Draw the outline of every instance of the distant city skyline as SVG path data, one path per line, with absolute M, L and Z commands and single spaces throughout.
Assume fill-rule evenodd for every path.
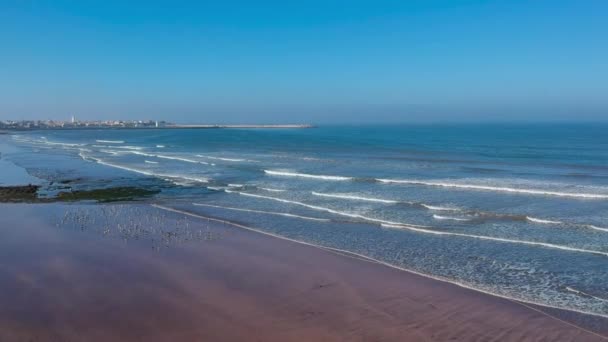
M 375 1 L 312 1 L 297 3 L 280 1 L 250 2 L 128 2 L 112 0 L 94 2 L 9 0 L 0 3 L 0 76 L 0 119 L 70 120 L 72 116 L 82 120 L 165 120 L 181 123 L 314 123 L 524 121 L 608 121 L 608 47 L 604 40 L 608 34 L 607 1 Z

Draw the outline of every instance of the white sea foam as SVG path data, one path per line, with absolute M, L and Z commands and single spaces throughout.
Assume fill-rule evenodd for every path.
M 491 186 L 470 184 L 451 183 L 443 182 L 433 182 L 417 180 L 407 180 L 385 179 L 375 179 L 378 181 L 384 183 L 409 184 L 416 185 L 432 186 L 472 190 L 481 190 L 501 192 L 516 193 L 535 195 L 566 197 L 592 199 L 608 199 L 608 194 L 575 193 L 551 191 L 545 190 L 516 188 Z
M 116 149 L 127 150 L 129 151 L 121 151 L 119 152 L 125 153 L 133 151 L 139 151 L 144 149 L 143 147 L 137 146 L 120 146 L 112 145 L 114 146 L 103 145 L 93 144 L 92 147 L 99 148 L 111 148 Z
M 187 181 L 201 183 L 207 183 L 208 179 L 204 178 L 196 177 L 185 175 L 177 175 L 173 174 L 157 173 L 146 170 L 143 170 L 131 167 L 108 162 L 102 159 L 84 155 L 81 151 L 78 155 L 84 160 L 93 160 L 99 164 L 104 165 L 111 167 L 120 169 L 153 177 L 160 178 L 171 181 L 178 185 L 182 185 L 185 183 L 182 181 Z
M 261 187 L 258 189 L 271 192 L 284 192 L 287 190 L 282 189 L 278 189 L 270 188 Z
M 89 156 L 84 155 L 82 152 L 78 155 L 84 160 L 92 160 L 98 163 L 99 164 L 128 171 L 137 173 L 149 176 L 159 176 L 149 171 L 147 171 L 133 168 L 126 166 L 116 164 L 105 161 L 102 159 Z
M 206 165 L 215 165 L 202 161 L 195 160 L 183 157 L 176 156 L 172 156 L 160 154 L 156 154 L 143 152 L 139 151 L 125 151 L 122 153 L 129 153 L 143 156 L 160 158 L 161 159 L 175 160 L 184 162 L 191 163 Z
M 107 154 L 115 155 L 119 155 L 120 154 L 119 151 L 115 151 L 103 149 L 100 149 L 99 152 Z
M 345 212 L 340 211 L 329 208 L 313 205 L 312 205 L 297 201 L 293 201 L 275 197 L 254 194 L 229 190 L 225 190 L 226 192 L 233 193 L 237 193 L 241 195 L 246 196 L 265 199 L 291 204 L 297 205 L 305 207 L 316 210 L 327 212 L 338 215 L 358 219 L 369 222 L 379 223 L 398 224 L 402 224 L 404 223 L 390 221 L 369 217 L 363 216 L 363 215 Z M 411 225 L 414 226 L 423 227 L 425 226 Z
M 228 186 L 231 187 L 241 187 L 245 186 L 243 184 L 239 184 L 229 183 Z
M 430 210 L 441 211 L 458 211 L 461 209 L 451 207 L 447 207 L 437 206 L 425 204 L 424 203 L 420 205 Z
M 183 179 L 183 180 L 195 182 L 200 183 L 208 183 L 209 180 L 205 178 L 195 177 L 183 175 L 163 174 L 158 175 L 162 177 L 167 177 L 173 179 Z
M 433 216 L 434 219 L 441 220 L 445 220 L 462 221 L 470 221 L 470 219 L 456 217 L 444 216 L 439 215 L 435 214 Z
M 544 247 L 570 251 L 608 256 L 608 252 L 597 251 L 559 245 L 549 243 L 521 240 L 517 240 L 494 237 L 459 233 L 423 229 L 428 227 L 404 223 L 388 221 L 340 211 L 296 201 L 292 201 L 274 197 L 260 195 L 233 191 L 236 193 L 247 196 L 272 200 L 280 202 L 298 205 L 313 209 L 327 212 L 343 216 L 360 219 L 365 221 L 378 223 L 385 227 L 406 229 L 419 232 L 438 235 L 455 236 L 494 241 Z
M 121 153 L 129 153 L 133 154 L 138 155 L 149 157 L 157 157 L 157 155 L 156 154 L 148 153 L 137 151 L 121 151 Z
M 399 203 L 399 201 L 393 200 L 375 198 L 359 196 L 357 195 L 342 194 L 324 193 L 313 192 L 311 193 L 316 196 L 342 199 L 355 200 L 380 203 L 393 204 Z
M 125 142 L 121 140 L 96 140 L 96 142 L 101 143 L 118 144 L 122 144 Z
M 608 256 L 608 252 L 584 249 L 548 243 L 532 241 L 510 239 L 487 236 L 459 233 L 440 231 L 418 228 L 410 225 L 390 224 L 382 224 L 382 226 L 389 228 L 396 228 L 409 230 L 429 234 L 449 236 L 454 236 L 501 242 L 534 246 L 556 249 L 574 252 L 593 254 L 605 256 Z
M 287 213 L 266 211 L 250 209 L 220 206 L 207 204 L 197 203 L 192 203 L 193 205 L 198 206 L 202 206 L 218 208 L 230 210 L 247 212 L 264 214 L 282 216 L 302 219 L 318 221 L 327 222 L 332 221 L 328 219 L 311 217 Z
M 599 227 L 594 225 L 584 225 L 588 228 L 595 230 L 606 232 L 608 232 L 608 228 Z
M 563 222 L 559 221 L 549 220 L 536 218 L 528 216 L 526 216 L 526 218 L 527 220 L 535 223 L 546 224 L 563 224 Z
M 578 294 L 584 296 L 593 298 L 604 302 L 608 302 L 608 299 L 603 298 L 592 295 L 582 291 L 576 289 L 568 286 L 567 285 L 565 289 L 570 292 Z
M 565 289 L 570 292 L 572 292 L 578 294 L 584 294 L 584 292 L 577 290 L 571 287 L 567 286 Z
M 138 146 L 113 146 L 113 148 L 125 149 L 130 150 L 142 150 L 145 148 Z
M 267 170 L 263 170 L 266 174 L 278 176 L 295 177 L 307 178 L 327 180 L 338 181 L 342 181 L 351 180 L 354 178 L 350 177 L 339 176 L 317 175 L 310 174 L 291 172 L 287 171 Z
M 36 142 L 48 145 L 53 145 L 69 147 L 74 147 L 85 146 L 85 144 L 73 143 L 52 142 L 51 141 L 44 140 L 46 141 L 36 141 Z
M 216 160 L 219 160 L 233 162 L 258 162 L 254 160 L 245 159 L 233 158 L 220 157 L 210 156 L 198 154 L 196 156 L 198 157 Z
M 157 148 L 163 148 L 166 146 L 162 145 L 156 145 Z
M 158 164 L 158 162 L 154 161 L 145 160 L 144 162 L 150 164 Z
M 346 194 L 324 193 L 314 192 L 313 190 L 312 194 L 317 196 L 343 199 L 382 203 L 390 204 L 405 203 L 412 205 L 419 205 L 430 210 L 443 211 L 457 211 L 461 209 L 456 208 L 436 206 L 426 204 L 422 203 L 417 203 L 409 201 L 402 201 L 387 199 L 367 197 L 356 195 Z
M 207 165 L 211 165 L 210 164 L 206 162 L 200 161 L 195 160 L 182 157 L 172 156 L 158 154 L 154 155 L 154 156 L 158 158 L 165 159 L 176 160 L 191 163 Z

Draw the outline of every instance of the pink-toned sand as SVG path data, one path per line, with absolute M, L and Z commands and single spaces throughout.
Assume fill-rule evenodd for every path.
M 520 304 L 361 260 L 227 226 L 217 228 L 220 237 L 211 241 L 185 243 L 160 252 L 145 248 L 145 244 L 130 243 L 85 232 L 67 232 L 57 228 L 42 212 L 63 211 L 64 205 L 1 205 L 0 211 L 0 341 L 578 341 L 604 341 L 602 337 L 546 315 Z

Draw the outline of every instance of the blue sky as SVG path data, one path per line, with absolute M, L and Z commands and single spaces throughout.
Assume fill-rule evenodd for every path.
M 7 0 L 0 2 L 0 118 L 66 118 L 73 114 L 82 119 L 108 118 L 161 119 L 182 122 L 416 122 L 421 121 L 608 120 L 608 1 L 287 1 L 41 1 Z

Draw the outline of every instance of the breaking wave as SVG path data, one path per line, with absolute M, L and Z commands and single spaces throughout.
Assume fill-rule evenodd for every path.
M 209 163 L 202 161 L 200 161 L 183 157 L 165 155 L 161 154 L 157 154 L 138 151 L 114 151 L 117 153 L 128 153 L 149 157 L 153 157 L 162 159 L 175 160 L 190 163 L 206 165 L 210 165 L 213 166 L 214 164 Z
M 563 224 L 563 222 L 559 221 L 549 220 L 541 219 L 528 216 L 526 216 L 526 218 L 527 220 L 535 223 L 546 224 Z
M 366 197 L 354 195 L 340 194 L 334 194 L 314 192 L 313 190 L 312 194 L 316 196 L 334 198 L 353 200 L 358 200 L 362 201 L 382 203 L 391 204 L 395 204 L 400 203 L 398 202 L 400 201 L 375 198 Z
M 551 191 L 535 189 L 529 189 L 505 187 L 489 186 L 483 185 L 467 184 L 440 182 L 432 182 L 417 180 L 406 180 L 384 179 L 375 179 L 382 183 L 408 184 L 415 185 L 433 186 L 440 187 L 453 188 L 469 190 L 481 190 L 501 192 L 512 193 L 517 193 L 535 195 L 566 197 L 590 199 L 608 199 L 608 194 L 576 193 Z
M 443 211 L 457 211 L 461 209 L 456 208 L 444 207 L 408 201 L 403 201 L 388 199 L 377 198 L 361 196 L 357 195 L 345 194 L 321 193 L 313 191 L 312 194 L 316 196 L 342 199 L 363 201 L 380 203 L 391 204 L 397 204 L 401 203 L 410 205 L 415 206 L 419 206 L 430 210 Z
M 359 219 L 364 221 L 377 223 L 384 227 L 405 229 L 422 233 L 432 234 L 436 235 L 453 236 L 486 240 L 509 243 L 543 247 L 563 250 L 568 251 L 608 256 L 608 252 L 578 248 L 541 242 L 522 240 L 518 240 L 494 237 L 460 233 L 440 231 L 436 230 L 424 229 L 429 227 L 405 223 L 383 220 L 356 214 L 344 212 L 324 207 L 273 197 L 254 194 L 235 191 L 225 190 L 226 192 L 235 193 L 246 196 L 271 200 L 286 203 L 297 205 L 338 215 Z
M 229 193 L 236 193 L 245 196 L 266 199 L 284 203 L 292 204 L 302 206 L 310 209 L 322 211 L 338 215 L 363 220 L 361 221 L 373 222 L 379 224 L 383 223 L 394 224 L 404 224 L 399 222 L 390 221 L 374 218 L 352 213 L 344 212 L 320 206 L 307 204 L 302 202 L 288 200 L 280 198 L 235 191 L 229 190 L 224 190 Z M 417 225 L 413 225 L 411 226 L 424 227 Z
M 184 181 L 190 182 L 203 183 L 208 183 L 209 180 L 205 178 L 196 177 L 184 175 L 169 174 L 163 173 L 157 173 L 146 170 L 143 170 L 131 167 L 108 162 L 102 159 L 84 155 L 82 152 L 78 155 L 84 160 L 91 160 L 99 164 L 132 172 L 152 177 L 160 178 L 165 180 L 170 181 L 177 185 L 185 185 Z
M 125 142 L 121 140 L 96 140 L 96 142 L 101 143 L 118 144 L 122 144 Z
M 415 227 L 409 225 L 391 224 L 382 224 L 383 227 L 404 229 L 429 234 L 449 236 L 454 236 L 501 242 L 514 244 L 518 244 L 556 249 L 574 252 L 593 254 L 605 256 L 608 256 L 608 252 L 578 248 L 541 242 L 523 240 L 519 240 L 495 237 L 460 233 L 432 230 Z
M 231 158 L 221 157 L 208 156 L 199 154 L 195 155 L 198 157 L 216 160 L 226 161 L 233 162 L 257 162 L 257 161 L 246 159 Z
M 329 219 L 311 217 L 293 214 L 288 213 L 276 212 L 258 210 L 241 208 L 228 207 L 215 205 L 206 204 L 198 203 L 192 203 L 193 205 L 225 209 L 230 210 L 247 212 L 265 214 L 272 215 L 289 217 L 303 219 L 316 221 L 327 222 L 332 221 Z
M 281 189 L 267 188 L 263 187 L 259 187 L 260 191 L 261 190 L 272 192 L 284 192 L 287 190 Z
M 457 217 L 443 216 L 435 214 L 433 216 L 434 219 L 441 220 L 445 220 L 462 221 L 470 221 L 470 219 L 461 218 Z
M 338 181 L 342 181 L 351 180 L 354 178 L 350 177 L 339 176 L 317 175 L 284 171 L 268 170 L 264 170 L 265 173 L 269 175 L 279 176 L 292 177 L 296 177 L 327 180 Z

